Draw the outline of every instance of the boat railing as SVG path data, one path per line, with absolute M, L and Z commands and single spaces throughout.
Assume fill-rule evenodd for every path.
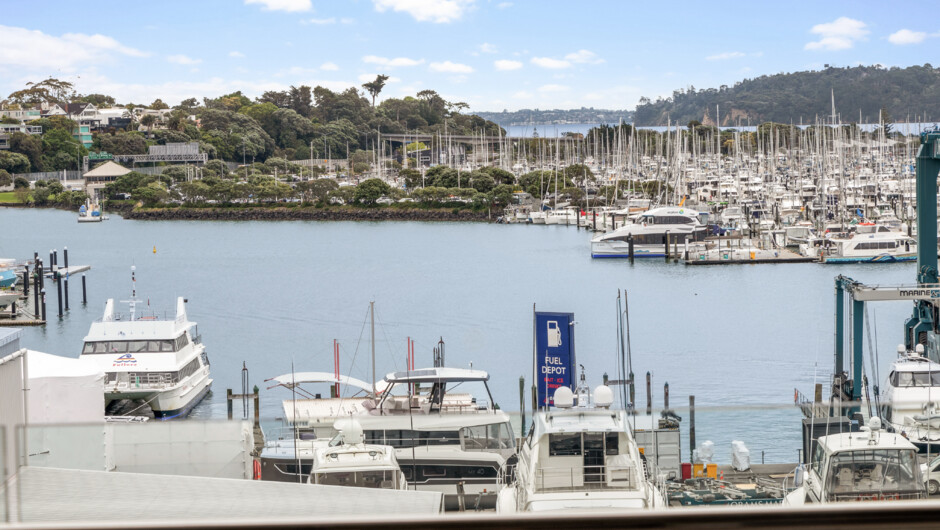
M 122 390 L 147 389 L 164 389 L 178 384 L 180 380 L 179 372 L 107 372 L 105 378 L 105 386 L 112 387 Z
M 540 468 L 536 470 L 535 479 L 535 491 L 539 493 L 580 491 L 589 490 L 637 490 L 640 482 L 637 469 L 632 466 L 600 466 L 590 466 L 563 468 Z

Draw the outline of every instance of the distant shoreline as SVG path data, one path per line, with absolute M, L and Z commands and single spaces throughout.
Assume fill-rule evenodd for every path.
M 275 221 L 290 220 L 344 221 L 422 221 L 445 222 L 492 222 L 496 217 L 488 217 L 487 212 L 481 211 L 445 209 L 389 208 L 326 208 L 304 207 L 263 207 L 241 208 L 181 208 L 138 208 L 120 213 L 125 219 L 138 220 L 216 220 L 224 221 L 269 220 Z

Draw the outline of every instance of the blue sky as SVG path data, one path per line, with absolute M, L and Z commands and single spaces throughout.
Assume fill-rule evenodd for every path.
M 750 77 L 837 65 L 878 64 L 902 67 L 940 61 L 940 20 L 927 2 L 803 1 L 773 2 L 682 2 L 467 0 L 213 0 L 141 2 L 111 1 L 71 2 L 6 0 L 0 4 L 0 99 L 31 82 L 51 76 L 72 81 L 81 93 L 107 93 L 122 102 L 149 103 L 159 96 L 172 105 L 187 97 L 213 97 L 239 89 L 251 97 L 293 85 L 320 85 L 336 90 L 360 85 L 380 73 L 391 76 L 379 99 L 412 95 L 423 89 L 434 89 L 449 101 L 465 101 L 476 111 L 528 108 L 634 108 L 640 97 L 669 96 L 674 89 L 716 87 Z

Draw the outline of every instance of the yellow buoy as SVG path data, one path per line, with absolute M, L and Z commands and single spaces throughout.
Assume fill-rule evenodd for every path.
M 156 252 L 156 248 L 154 245 L 153 249 L 153 253 L 156 254 L 157 250 Z

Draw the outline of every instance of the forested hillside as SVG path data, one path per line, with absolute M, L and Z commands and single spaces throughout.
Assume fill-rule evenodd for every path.
M 664 125 L 669 120 L 683 124 L 695 120 L 713 124 L 717 112 L 722 126 L 754 124 L 770 121 L 784 123 L 810 123 L 830 116 L 834 94 L 836 110 L 843 123 L 859 122 L 876 123 L 883 107 L 894 121 L 919 121 L 936 120 L 940 115 L 940 69 L 925 64 L 921 66 L 883 68 L 879 66 L 863 66 L 848 68 L 828 67 L 820 71 L 806 71 L 773 75 L 744 80 L 731 86 L 698 90 L 694 87 L 674 91 L 671 97 L 654 101 L 642 97 L 633 116 L 635 124 L 641 126 Z

